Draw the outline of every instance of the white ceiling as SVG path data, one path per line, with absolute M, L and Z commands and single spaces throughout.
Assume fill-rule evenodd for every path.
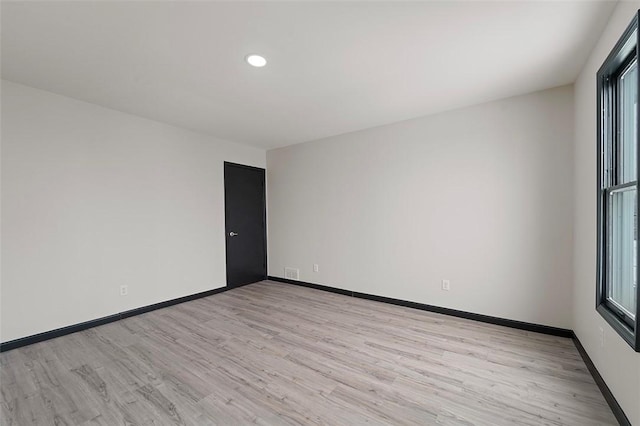
M 1 74 L 5 79 L 235 141 L 269 149 L 403 120 L 436 112 L 561 85 L 573 82 L 615 6 L 614 2 L 587 1 L 489 2 L 303 2 L 129 2 L 3 2 L 1 8 Z M 247 53 L 260 53 L 268 59 L 267 67 L 256 69 L 243 62 Z

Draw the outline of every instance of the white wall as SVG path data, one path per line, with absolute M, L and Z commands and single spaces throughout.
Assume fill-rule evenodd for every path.
M 267 151 L 269 226 L 269 275 L 283 277 L 285 266 L 300 268 L 301 280 L 351 290 L 500 317 L 566 328 L 571 328 L 572 236 L 572 187 L 573 87 L 564 87 L 279 149 Z M 441 291 L 441 279 L 451 280 L 451 292 Z M 321 267 L 317 274 L 312 269 L 314 262 Z
M 584 67 L 575 85 L 575 169 L 574 236 L 574 311 L 573 328 L 585 348 L 632 424 L 640 425 L 640 354 L 634 352 L 602 318 L 595 310 L 596 260 L 596 104 L 596 73 L 599 68 L 640 7 L 640 2 L 621 2 L 616 8 L 601 38 Z M 605 347 L 600 346 L 599 331 L 601 327 L 605 333 Z
M 1 340 L 6 341 L 120 312 L 130 309 L 224 286 L 226 281 L 223 192 L 223 160 L 265 167 L 265 151 L 219 140 L 178 128 L 2 80 L 2 271 Z M 129 296 L 120 297 L 119 288 L 123 284 L 129 285 Z

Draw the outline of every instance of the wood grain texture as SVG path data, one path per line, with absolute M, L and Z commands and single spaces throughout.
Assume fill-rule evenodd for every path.
M 265 281 L 0 354 L 1 425 L 215 425 L 258 424 L 403 425 L 613 425 L 618 424 L 570 339 L 512 329 L 280 283 Z

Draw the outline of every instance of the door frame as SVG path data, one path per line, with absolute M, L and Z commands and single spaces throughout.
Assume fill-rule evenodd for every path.
M 263 242 L 264 240 L 264 279 L 266 280 L 268 276 L 267 228 L 266 193 L 266 170 L 267 169 L 248 165 L 224 161 L 223 167 L 224 173 L 223 179 L 224 195 L 224 206 L 225 222 L 224 226 L 225 248 L 225 263 L 226 287 L 233 288 L 229 284 L 228 255 L 229 255 L 228 246 L 229 238 L 227 224 L 228 210 L 228 206 L 226 201 L 227 197 L 227 189 L 226 185 L 227 169 L 231 167 L 235 168 L 246 169 L 260 172 L 262 175 L 264 187 L 262 193 L 262 218 L 264 233 Z

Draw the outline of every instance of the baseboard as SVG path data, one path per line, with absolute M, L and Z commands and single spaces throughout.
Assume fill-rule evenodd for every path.
M 618 403 L 616 399 L 597 369 L 579 340 L 576 334 L 572 331 L 572 339 L 585 364 L 586 365 L 594 380 L 621 426 L 632 426 L 629 420 L 626 416 L 622 408 Z
M 0 343 L 0 352 L 3 352 L 62 336 L 117 321 L 126 318 L 159 309 L 186 302 L 227 291 L 230 287 L 223 287 L 215 289 L 145 306 L 100 318 L 77 324 L 9 341 Z
M 269 280 L 307 287 L 349 296 L 417 309 L 471 320 L 529 331 L 568 338 L 573 338 L 573 332 L 572 330 L 507 319 L 480 314 L 463 311 L 431 305 L 397 299 L 346 290 L 328 286 L 272 276 L 268 276 Z

